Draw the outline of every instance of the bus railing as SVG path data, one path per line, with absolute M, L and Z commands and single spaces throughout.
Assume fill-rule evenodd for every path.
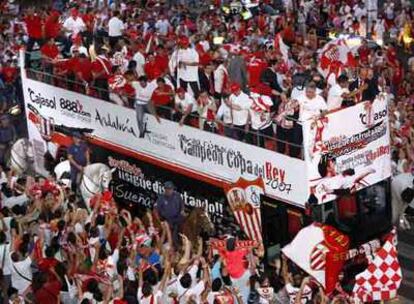
M 99 97 L 104 93 L 109 95 L 110 91 L 106 91 L 100 88 L 95 87 L 91 85 L 87 85 L 75 80 L 65 77 L 48 73 L 34 68 L 30 68 L 25 70 L 28 78 L 82 94 L 100 99 L 104 101 L 117 104 L 110 100 L 105 100 Z M 276 131 L 274 136 L 269 136 L 258 131 L 250 129 L 243 130 L 243 142 L 280 153 L 295 158 L 303 159 L 303 145 L 283 140 L 276 138 L 277 126 Z M 225 124 L 221 121 L 217 119 L 213 121 L 201 118 L 193 112 L 189 114 L 186 125 L 193 127 L 197 127 L 200 118 L 209 123 L 213 127 L 209 131 L 219 135 L 234 138 L 230 135 L 241 130 L 231 125 Z M 154 105 L 156 112 L 162 118 L 169 120 L 178 122 L 175 118 L 175 112 L 173 107 Z M 131 100 L 128 104 L 123 106 L 133 109 L 134 100 L 124 96 L 126 100 Z M 91 94 L 87 94 L 88 90 L 90 92 L 96 92 L 98 96 Z M 273 125 L 275 130 L 275 122 Z

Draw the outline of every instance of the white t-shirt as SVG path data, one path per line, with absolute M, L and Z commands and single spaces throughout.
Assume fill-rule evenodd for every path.
M 349 93 L 349 90 L 346 88 L 342 88 L 339 84 L 335 84 L 335 85 L 331 87 L 328 93 L 327 104 L 328 111 L 337 109 L 341 107 L 343 99 L 342 95 L 345 93 Z
M 242 126 L 246 125 L 249 113 L 249 110 L 252 104 L 252 101 L 248 95 L 243 92 L 242 92 L 237 96 L 233 94 L 230 95 L 229 100 L 233 106 L 235 105 L 240 107 L 241 109 L 240 110 L 232 109 L 233 120 L 233 124 L 236 126 Z
M 145 75 L 144 68 L 145 63 L 145 59 L 144 55 L 139 52 L 136 52 L 133 57 L 133 59 L 136 63 L 136 71 L 139 77 Z
M 10 245 L 11 244 L 8 243 L 0 245 L 0 267 L 2 267 L 4 276 L 5 275 L 10 275 L 12 266 L 11 267 L 10 252 Z
M 196 111 L 195 104 L 195 100 L 193 96 L 187 92 L 186 92 L 184 96 L 184 99 L 179 98 L 178 95 L 179 94 L 176 94 L 175 99 L 175 105 L 179 108 L 180 112 L 185 112 L 188 106 L 193 105 L 192 112 Z
M 86 26 L 82 18 L 78 17 L 75 19 L 71 16 L 65 20 L 65 21 L 63 25 L 64 28 L 68 30 L 71 34 L 77 34 L 82 31 L 85 30 Z
M 196 278 L 198 267 L 197 265 L 192 265 L 188 272 L 190 274 L 192 281 L 190 288 L 186 289 L 181 286 L 180 280 L 183 275 L 184 274 L 180 274 L 177 278 L 177 282 L 176 280 L 175 286 L 179 301 L 180 304 L 184 304 L 188 302 L 188 299 L 192 296 L 193 296 L 196 302 L 201 304 L 201 301 L 200 296 L 204 290 L 205 286 L 204 281 L 202 281 L 196 282 Z
M 306 95 L 305 93 L 300 96 L 297 99 L 299 103 L 300 107 L 300 120 L 303 121 L 307 120 L 316 116 L 320 115 L 321 111 L 323 111 L 327 110 L 327 105 L 323 97 L 319 96 L 321 95 L 316 95 L 313 99 L 309 99 Z
M 5 207 L 11 208 L 17 205 L 22 206 L 26 204 L 29 200 L 29 199 L 26 194 L 23 194 L 18 196 L 4 197 L 3 198 L 2 206 Z
M 123 21 L 121 20 L 117 17 L 113 17 L 109 20 L 108 25 L 108 33 L 109 37 L 117 37 L 122 36 L 123 31 L 125 28 Z
M 136 104 L 141 105 L 149 104 L 147 103 L 150 101 L 154 91 L 157 87 L 156 82 L 151 82 L 147 83 L 146 87 L 142 87 L 139 81 L 136 81 L 132 82 L 132 85 L 135 90 L 135 94 L 136 98 L 135 100 Z
M 290 304 L 294 304 L 295 302 L 296 296 L 299 292 L 300 288 L 296 287 L 295 288 L 292 284 L 288 283 L 285 288 L 286 288 L 286 291 L 289 297 L 289 302 Z M 306 285 L 303 290 L 301 299 L 301 303 L 304 304 L 305 304 L 312 299 L 312 291 L 310 287 Z
M 32 276 L 32 272 L 31 265 L 32 261 L 30 257 L 28 257 L 22 261 L 17 262 L 15 263 L 11 261 L 11 273 L 11 277 L 12 287 L 13 287 L 18 290 L 19 294 L 23 294 L 23 293 L 31 284 Z M 9 254 L 9 255 L 10 261 L 11 259 L 11 254 Z M 25 278 L 21 277 L 24 276 Z
M 250 109 L 251 121 L 251 126 L 253 130 L 261 130 L 265 129 L 271 125 L 272 121 L 270 112 L 260 112 Z
M 230 124 L 232 123 L 231 110 L 227 105 L 225 102 L 222 102 L 216 114 L 216 117 L 220 119 L 226 124 Z
M 199 63 L 199 56 L 196 50 L 190 48 L 185 49 L 181 49 L 174 51 L 171 57 L 170 64 L 170 71 L 173 75 L 177 66 L 178 66 L 178 78 L 186 81 L 193 82 L 198 81 L 199 77 L 198 76 L 198 66 L 184 66 L 180 67 L 179 64 L 181 62 L 188 62 L 195 63 L 193 62 Z
M 161 304 L 161 299 L 163 295 L 163 293 L 159 290 L 154 291 L 152 295 L 146 298 L 144 298 L 142 292 L 142 288 L 140 287 L 138 288 L 137 297 L 140 304 Z M 152 299 L 152 303 L 151 301 Z
M 159 20 L 155 23 L 155 27 L 159 34 L 160 32 L 160 34 L 165 36 L 169 33 L 168 32 L 170 25 L 169 21 L 166 19 L 161 19 L 163 20 Z

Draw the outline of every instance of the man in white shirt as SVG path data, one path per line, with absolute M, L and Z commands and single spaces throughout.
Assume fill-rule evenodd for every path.
M 4 283 L 7 285 L 3 287 L 7 290 L 10 286 L 11 282 L 11 269 L 12 267 L 10 257 L 10 252 L 11 244 L 7 242 L 7 237 L 5 232 L 4 231 L 0 231 L 0 266 L 2 270 L 4 278 Z
M 188 303 L 189 299 L 193 299 L 197 304 L 202 304 L 201 295 L 206 287 L 206 283 L 209 277 L 208 266 L 203 258 L 201 258 L 202 265 L 203 271 L 203 279 L 197 282 L 196 278 L 198 270 L 198 260 L 190 267 L 186 273 L 180 273 L 177 278 L 176 283 L 170 288 L 176 292 L 177 296 L 177 302 L 181 304 Z
M 231 127 L 232 121 L 232 116 L 230 107 L 228 106 L 226 102 L 222 102 L 220 106 L 217 111 L 216 116 L 217 121 L 223 125 L 224 127 L 224 135 L 228 137 L 231 137 L 232 131 Z
M 69 17 L 65 20 L 63 24 L 63 28 L 66 30 L 70 37 L 78 34 L 81 32 L 85 31 L 86 27 L 85 23 L 79 15 L 79 12 L 75 8 L 71 10 L 71 13 Z
M 337 83 L 335 84 L 329 89 L 327 101 L 327 105 L 328 111 L 336 110 L 337 109 L 341 108 L 342 104 L 343 101 L 346 96 L 346 94 L 349 94 L 349 88 L 348 77 L 344 75 L 340 75 L 337 80 Z
M 142 45 L 137 45 L 136 48 L 137 49 L 135 55 L 134 53 L 133 59 L 136 63 L 136 67 L 135 70 L 138 77 L 146 75 L 145 74 L 144 68 L 146 61 L 145 56 L 143 55 L 145 52 L 144 46 Z
M 300 108 L 299 120 L 302 121 L 318 117 L 321 114 L 327 110 L 327 104 L 322 96 L 316 94 L 316 87 L 315 83 L 311 82 L 307 85 L 304 94 L 298 96 L 297 100 L 299 104 Z
M 155 82 L 148 83 L 146 76 L 142 76 L 136 81 L 132 82 L 132 85 L 135 90 L 135 106 L 137 122 L 138 127 L 139 131 L 139 137 L 144 138 L 146 132 L 147 132 L 146 128 L 146 124 L 144 122 L 145 111 L 148 110 L 151 114 L 155 116 L 156 120 L 160 123 L 160 119 L 157 114 L 151 99 L 153 93 L 157 86 Z
M 23 258 L 19 252 L 15 251 L 10 254 L 9 256 L 11 260 L 11 283 L 12 287 L 18 290 L 19 296 L 25 293 L 31 284 L 32 278 L 32 270 L 31 266 L 32 262 L 30 255 L 25 258 Z
M 114 47 L 120 38 L 122 38 L 123 32 L 125 28 L 125 26 L 123 22 L 119 17 L 119 11 L 114 11 L 112 18 L 109 20 L 108 25 L 108 30 L 109 42 L 111 46 L 111 48 L 115 48 Z
M 179 40 L 179 48 L 172 53 L 169 64 L 169 68 L 172 75 L 176 75 L 178 86 L 183 88 L 188 92 L 188 85 L 190 86 L 195 99 L 197 99 L 200 91 L 199 86 L 199 79 L 198 70 L 199 60 L 199 56 L 197 52 L 194 48 L 190 48 L 190 43 L 188 37 L 181 37 Z
M 231 94 L 228 100 L 229 106 L 231 108 L 233 128 L 232 136 L 233 138 L 241 141 L 246 140 L 246 137 L 249 126 L 248 123 L 250 119 L 250 115 L 249 110 L 252 104 L 252 101 L 248 95 L 241 91 L 240 85 L 236 83 L 233 83 L 230 88 Z
M 196 109 L 195 104 L 195 100 L 193 96 L 187 92 L 186 92 L 184 88 L 181 87 L 177 89 L 175 98 L 174 102 L 175 104 L 175 110 L 174 117 L 175 115 L 175 120 L 179 121 L 179 125 L 182 126 L 183 124 L 188 122 L 187 119 L 192 112 L 195 112 Z

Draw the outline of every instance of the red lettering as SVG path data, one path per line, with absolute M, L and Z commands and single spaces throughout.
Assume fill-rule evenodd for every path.
M 274 167 L 272 171 L 273 177 L 273 179 L 277 179 L 280 180 L 278 179 L 279 173 L 278 169 Z
M 265 168 L 266 174 L 265 172 L 266 178 L 266 179 L 271 180 L 272 180 L 272 174 L 271 172 L 272 166 L 270 162 L 266 162 L 265 164 Z
M 280 176 L 280 182 L 284 183 L 285 179 L 285 172 L 286 174 L 285 170 L 279 170 Z

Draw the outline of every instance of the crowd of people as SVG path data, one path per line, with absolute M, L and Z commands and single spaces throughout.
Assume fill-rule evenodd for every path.
M 118 104 L 136 109 L 138 126 L 141 137 L 145 136 L 144 119 L 146 111 L 158 117 L 176 120 L 180 125 L 186 124 L 297 157 L 301 157 L 301 120 L 375 97 L 379 91 L 387 92 L 401 100 L 410 99 L 410 75 L 414 61 L 409 55 L 412 47 L 411 26 L 413 18 L 411 7 L 405 0 L 400 3 L 389 1 L 377 12 L 378 17 L 369 16 L 364 1 L 304 1 L 296 3 L 296 11 L 291 10 L 293 4 L 288 2 L 275 5 L 270 1 L 249 4 L 251 10 L 245 11 L 235 3 L 212 3 L 212 6 L 202 5 L 196 9 L 182 4 L 170 7 L 165 2 L 147 1 L 144 6 L 130 2 L 121 2 L 115 7 L 116 0 L 109 8 L 91 6 L 87 1 L 67 3 L 66 10 L 46 9 L 29 9 L 24 11 L 24 17 L 11 19 L 4 43 L 13 51 L 26 44 L 26 65 L 33 70 L 32 77 Z M 351 66 L 327 80 L 322 77 L 318 64 L 318 52 L 334 33 L 356 35 L 365 39 L 359 48 Z
M 352 278 L 344 278 L 332 294 L 326 295 L 320 285 L 283 256 L 263 268 L 263 248 L 256 242 L 244 242 L 233 235 L 221 236 L 218 243 L 193 242 L 178 233 L 177 225 L 184 212 L 181 199 L 170 182 L 165 185 L 166 191 L 157 201 L 155 211 L 140 219 L 117 207 L 110 191 L 97 195 L 89 209 L 71 189 L 60 189 L 52 177 L 13 177 L 6 166 L 6 151 L 22 131 L 14 126 L 14 107 L 23 105 L 18 66 L 19 49 L 25 49 L 25 63 L 30 77 L 127 107 L 135 108 L 140 136 L 145 136 L 144 117 L 148 111 L 152 115 L 220 134 L 301 158 L 301 120 L 367 100 L 373 101 L 379 92 L 387 92 L 392 134 L 394 174 L 414 172 L 413 92 L 414 66 L 412 29 L 414 12 L 408 1 L 385 1 L 374 18 L 363 0 L 249 1 L 248 9 L 233 1 L 162 1 L 96 1 L 53 1 L 52 7 L 21 8 L 14 0 L 2 0 L 0 4 L 0 149 L 1 163 L 0 260 L 0 302 L 9 303 L 186 303 L 351 303 Z M 356 35 L 365 39 L 357 51 L 354 64 L 329 81 L 319 73 L 317 52 L 328 40 L 332 33 Z

